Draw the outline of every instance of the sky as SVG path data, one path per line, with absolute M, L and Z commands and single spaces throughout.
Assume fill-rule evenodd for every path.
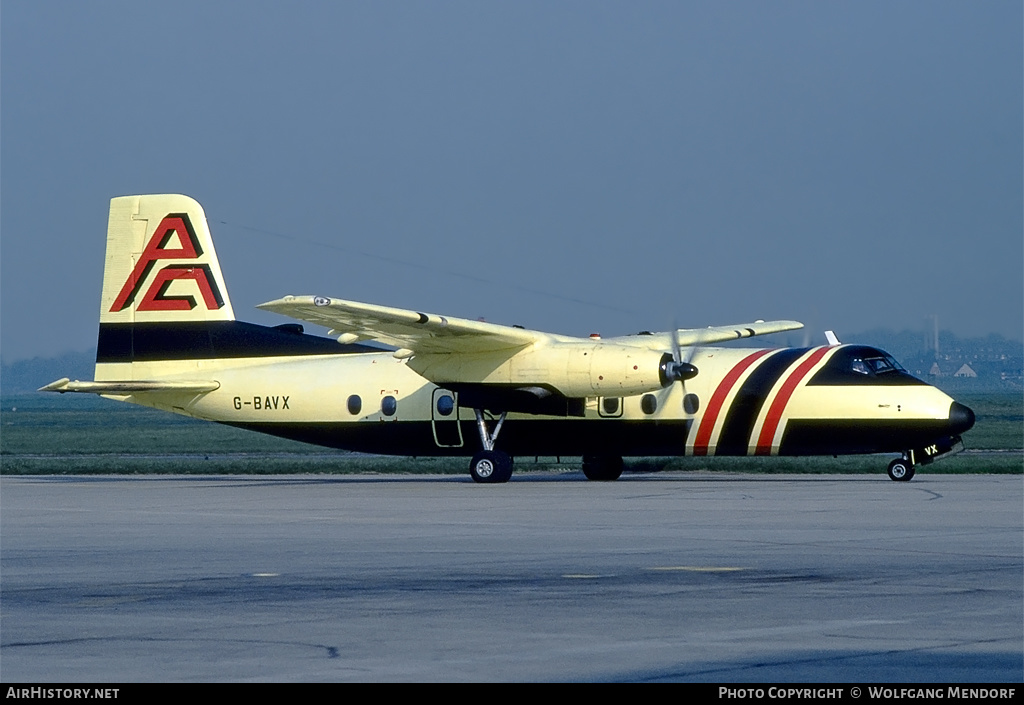
M 7 362 L 95 346 L 109 198 L 120 195 L 175 192 L 193 196 L 205 207 L 237 318 L 272 326 L 288 320 L 253 307 L 288 294 L 316 294 L 584 336 L 784 318 L 802 320 L 817 338 L 826 327 L 845 335 L 877 328 L 924 330 L 932 315 L 956 335 L 1024 337 L 1024 19 L 1019 1 L 787 2 L 402 2 L 72 2 L 5 0 L 0 5 L 0 357 Z

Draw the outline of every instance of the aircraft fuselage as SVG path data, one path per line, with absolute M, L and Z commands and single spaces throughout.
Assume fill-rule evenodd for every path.
M 864 345 L 777 349 L 703 348 L 691 360 L 701 372 L 693 379 L 641 395 L 574 398 L 582 414 L 545 415 L 511 412 L 502 430 L 501 447 L 511 455 L 575 455 L 605 453 L 627 456 L 658 455 L 822 455 L 900 452 L 911 449 L 926 453 L 920 460 L 949 450 L 974 416 L 946 394 L 900 370 L 886 353 Z M 133 360 L 118 364 L 118 350 L 108 330 L 107 345 L 101 344 L 97 378 L 124 378 L 119 364 L 128 364 L 138 379 L 216 378 L 220 388 L 203 394 L 137 393 L 121 399 L 170 411 L 315 444 L 353 451 L 421 456 L 473 454 L 479 447 L 474 410 L 460 402 L 465 393 L 427 381 L 393 353 L 357 345 L 343 346 L 330 339 L 233 322 L 221 327 L 241 328 L 248 344 L 232 346 L 230 334 L 201 334 L 203 343 L 191 349 L 209 351 L 206 358 L 163 360 L 158 341 L 146 343 L 138 331 L 131 335 Z M 486 384 L 472 391 L 487 398 Z

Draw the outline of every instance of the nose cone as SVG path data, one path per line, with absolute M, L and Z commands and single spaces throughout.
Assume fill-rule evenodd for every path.
M 950 432 L 955 435 L 959 435 L 973 427 L 975 420 L 975 414 L 970 408 L 955 401 L 950 405 L 949 420 Z

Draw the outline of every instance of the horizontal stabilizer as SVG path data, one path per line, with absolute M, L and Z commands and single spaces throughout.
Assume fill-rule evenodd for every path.
M 185 392 L 202 393 L 214 391 L 220 387 L 220 383 L 216 381 L 105 381 L 101 382 L 89 381 L 71 381 L 67 378 L 63 378 L 42 387 L 37 391 L 44 391 L 64 393 L 69 392 L 103 394 L 129 394 L 143 392 Z

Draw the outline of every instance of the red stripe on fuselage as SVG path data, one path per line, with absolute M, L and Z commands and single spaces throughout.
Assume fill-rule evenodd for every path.
M 715 424 L 726 398 L 744 372 L 755 362 L 774 350 L 764 349 L 755 352 L 742 360 L 728 372 L 711 397 L 697 432 L 694 443 L 693 454 L 699 456 L 707 455 L 708 447 Z
M 809 372 L 832 348 L 827 346 L 815 351 L 789 375 L 771 404 L 760 434 L 755 452 L 756 455 L 771 455 L 773 440 L 786 407 L 797 386 Z

